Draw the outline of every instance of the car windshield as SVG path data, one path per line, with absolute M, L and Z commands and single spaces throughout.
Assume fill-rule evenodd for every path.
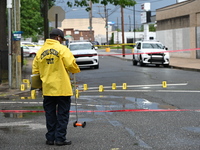
M 23 45 L 23 47 L 22 45 L 23 49 L 29 49 L 29 47 Z
M 29 47 L 35 47 L 35 45 L 31 43 L 22 43 L 22 45 L 25 45 Z
M 163 49 L 163 45 L 158 43 L 143 43 L 142 48 L 147 49 Z
M 73 51 L 76 50 L 81 50 L 92 49 L 92 45 L 90 44 L 86 44 L 88 43 L 84 44 L 71 44 L 69 47 L 69 49 Z

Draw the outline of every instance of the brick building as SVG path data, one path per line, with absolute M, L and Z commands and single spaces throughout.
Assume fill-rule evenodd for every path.
M 88 40 L 90 35 L 89 22 L 89 18 L 80 18 L 78 19 L 64 19 L 62 22 L 60 29 L 62 29 L 63 30 L 65 35 L 70 35 L 75 40 Z M 101 18 L 92 18 L 92 41 L 96 40 L 100 43 L 101 43 L 105 42 L 106 38 L 105 39 L 106 35 L 105 20 Z M 109 37 L 111 34 L 111 30 L 109 27 Z
M 94 41 L 94 33 L 93 29 L 91 33 L 90 34 L 90 30 L 74 30 L 74 28 L 66 28 L 63 30 L 65 34 L 65 36 L 71 36 L 72 38 L 68 40 L 71 41 L 69 40 L 74 40 L 79 41 L 77 40 L 86 41 Z

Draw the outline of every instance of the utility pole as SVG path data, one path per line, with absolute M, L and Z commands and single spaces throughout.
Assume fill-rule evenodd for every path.
M 12 60 L 11 66 L 8 66 L 12 68 L 11 74 L 12 80 L 11 88 L 20 88 L 22 78 L 21 67 L 21 51 L 20 40 L 14 40 L 13 38 L 12 45 L 12 51 L 11 53 L 12 57 L 11 62 Z M 14 0 L 12 12 L 12 16 L 13 20 L 12 25 L 12 30 L 10 31 L 19 31 L 21 30 L 20 23 L 20 0 Z
M 106 5 L 104 5 L 104 10 L 105 16 L 105 20 L 106 34 L 106 45 L 108 45 L 108 11 L 107 13 Z
M 12 38 L 12 33 L 11 35 L 12 29 L 11 23 L 12 17 L 11 19 L 12 15 L 11 16 L 12 8 L 12 0 L 7 0 L 8 17 L 8 72 L 9 88 L 13 87 L 12 86 L 12 46 L 11 48 L 12 44 L 11 40 Z
M 129 14 L 129 32 L 131 32 L 131 19 Z
M 8 38 L 2 38 L 0 41 L 0 58 L 1 56 L 0 61 L 0 84 L 1 84 L 3 79 L 8 79 L 8 45 L 7 47 L 8 43 Z M 0 32 L 0 37 L 4 37 L 8 33 L 6 29 L 8 29 L 5 27 L 8 27 L 6 21 L 9 19 L 6 19 L 6 11 L 8 15 L 8 12 L 6 8 L 6 0 L 0 0 L 0 12 L 1 16 L 2 20 L 1 18 L 0 29 L 1 29 Z
M 93 38 L 92 30 L 93 26 L 92 28 L 92 1 L 90 0 L 89 6 L 90 6 L 89 19 L 89 26 L 90 32 L 89 41 L 92 41 L 93 40 L 92 36 Z
M 117 45 L 119 44 L 119 30 L 118 17 L 117 18 Z M 118 50 L 118 46 L 117 46 L 117 50 Z
M 118 20 L 118 16 L 117 18 L 117 44 L 119 44 L 119 27 Z
M 124 58 L 125 56 L 125 52 L 124 39 L 124 15 L 123 8 L 121 5 L 121 21 L 122 35 L 122 52 Z
M 136 41 L 136 36 L 135 31 L 136 33 L 135 29 L 136 31 L 135 26 L 135 4 L 133 7 L 134 10 L 133 11 L 134 23 L 134 30 L 133 28 L 134 34 L 134 44 Z

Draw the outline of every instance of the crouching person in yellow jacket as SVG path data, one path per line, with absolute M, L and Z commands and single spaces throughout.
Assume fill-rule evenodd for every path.
M 57 29 L 53 29 L 50 33 L 50 39 L 47 39 L 41 49 L 37 52 L 36 56 L 33 61 L 32 70 L 32 74 L 39 74 L 42 81 L 42 90 L 44 98 L 43 103 L 44 111 L 45 109 L 46 125 L 47 130 L 46 137 L 46 145 L 53 145 L 55 144 L 59 146 L 66 145 L 70 145 L 71 141 L 66 139 L 68 121 L 69 119 L 69 113 L 71 102 L 71 97 L 73 93 L 71 85 L 69 73 L 76 73 L 81 72 L 77 64 L 73 55 L 70 51 L 66 46 L 62 45 L 62 42 L 65 40 L 63 31 Z

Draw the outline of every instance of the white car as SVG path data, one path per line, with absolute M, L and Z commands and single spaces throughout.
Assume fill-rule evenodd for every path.
M 73 42 L 68 44 L 68 47 L 73 54 L 76 59 L 76 63 L 77 63 L 79 67 L 92 67 L 96 69 L 100 68 L 99 67 L 99 57 L 97 52 L 94 46 L 89 42 Z
M 23 56 L 26 57 L 30 57 L 30 51 L 29 47 L 28 47 L 24 45 L 20 47 L 24 48 L 23 49 Z
M 141 67 L 147 64 L 156 64 L 156 66 L 163 65 L 166 67 L 169 66 L 170 61 L 170 57 L 168 51 L 167 53 L 167 49 L 161 42 L 155 41 L 138 41 L 137 40 L 136 45 L 134 48 L 133 60 L 133 65 L 137 65 L 139 61 Z
M 29 57 L 35 57 L 37 52 L 41 47 L 42 46 L 38 46 L 31 42 L 29 42 L 23 41 L 25 42 L 21 42 L 21 46 L 24 47 L 22 46 L 27 46 L 29 49 Z

